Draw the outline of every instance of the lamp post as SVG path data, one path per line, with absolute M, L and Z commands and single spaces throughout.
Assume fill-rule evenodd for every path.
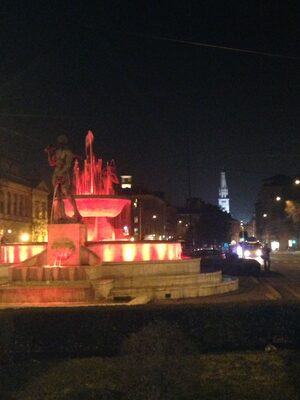
M 263 237 L 264 241 L 268 243 L 269 241 L 268 228 L 267 224 L 268 226 L 268 215 L 269 214 L 265 213 L 262 215 L 263 221 Z
M 157 222 L 156 224 L 157 219 L 157 215 L 155 213 L 153 216 L 152 214 L 153 224 L 153 228 L 155 239 L 157 239 Z

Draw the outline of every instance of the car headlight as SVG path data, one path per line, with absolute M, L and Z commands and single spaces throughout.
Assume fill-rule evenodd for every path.
M 262 250 L 258 249 L 256 252 L 256 256 L 259 257 L 263 256 L 262 255 Z
M 250 251 L 249 250 L 245 250 L 244 253 L 244 254 L 245 257 L 249 257 L 250 255 Z

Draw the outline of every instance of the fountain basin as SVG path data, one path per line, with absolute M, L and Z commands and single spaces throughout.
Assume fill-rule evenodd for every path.
M 106 217 L 113 218 L 117 216 L 121 213 L 125 206 L 130 206 L 132 200 L 125 198 L 121 198 L 114 196 L 85 195 L 76 195 L 75 198 L 78 209 L 82 217 Z M 73 214 L 73 209 L 71 204 L 68 199 L 64 199 L 66 214 L 71 217 Z

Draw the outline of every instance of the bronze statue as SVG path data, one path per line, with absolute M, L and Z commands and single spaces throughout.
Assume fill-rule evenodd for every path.
M 107 163 L 106 168 L 104 168 L 103 173 L 103 186 L 104 194 L 107 195 L 111 195 L 115 194 L 113 185 L 119 183 L 119 182 L 116 171 L 114 160 L 112 160 L 111 163 Z
M 72 182 L 71 173 L 74 156 L 73 152 L 68 146 L 68 139 L 64 134 L 57 137 L 57 148 L 51 145 L 44 150 L 48 153 L 48 161 L 50 166 L 55 168 L 52 178 L 52 183 L 54 190 L 51 218 L 50 222 L 61 223 L 75 223 L 82 222 L 82 218 L 78 210 L 75 199 L 72 192 Z M 74 214 L 72 218 L 71 218 L 66 215 L 63 197 L 68 198 L 73 208 Z

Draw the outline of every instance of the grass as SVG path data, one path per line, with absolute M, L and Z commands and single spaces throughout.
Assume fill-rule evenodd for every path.
M 87 358 L 52 361 L 32 361 L 25 364 L 18 364 L 2 371 L 0 375 L 6 374 L 6 379 L 2 385 L 1 399 L 16 400 L 42 400 L 111 399 L 204 399 L 257 400 L 280 399 L 295 400 L 300 398 L 300 384 L 298 378 L 300 374 L 300 351 L 286 350 L 280 350 L 273 352 L 232 352 L 213 354 L 202 354 L 156 357 L 148 357 L 138 362 L 129 356 L 110 358 Z

